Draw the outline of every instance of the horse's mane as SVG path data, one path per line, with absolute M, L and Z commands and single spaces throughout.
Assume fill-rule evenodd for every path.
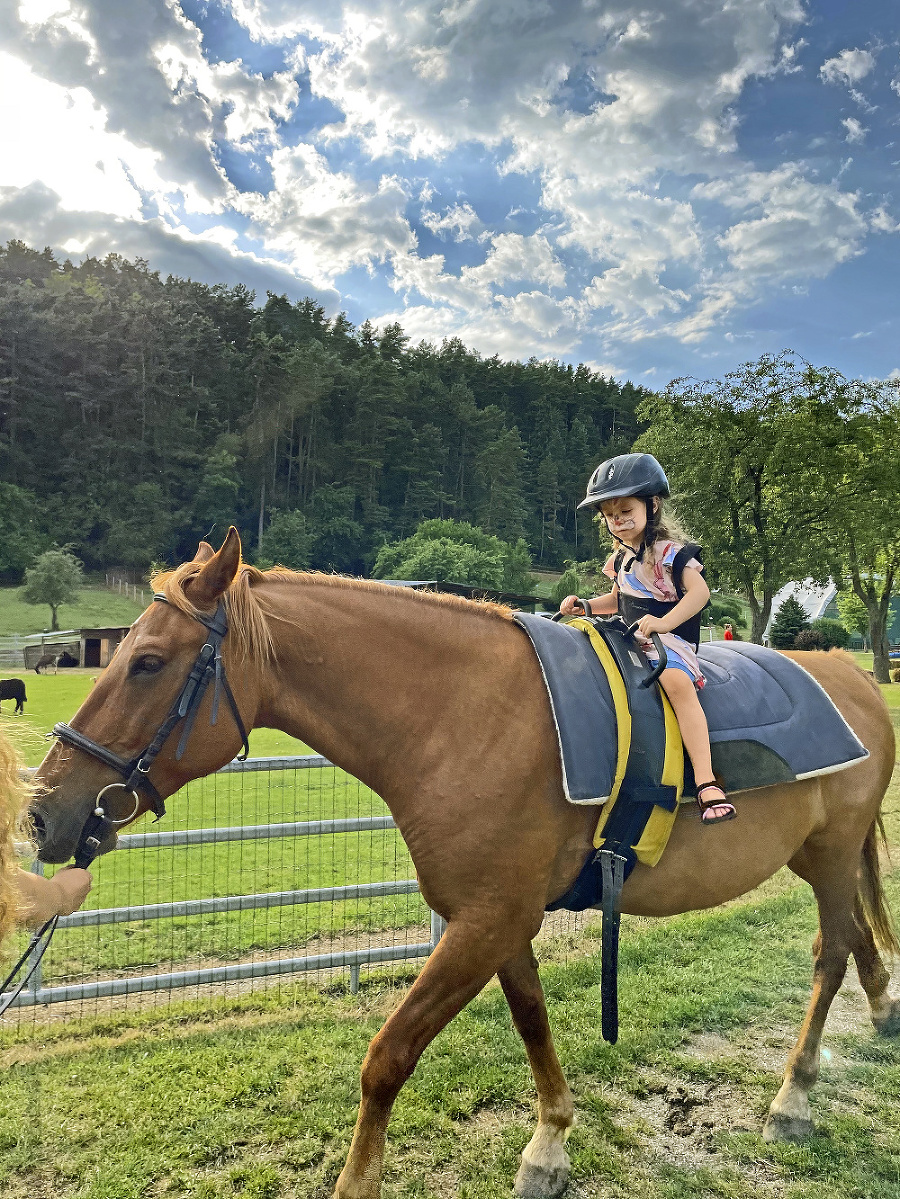
M 233 645 L 239 660 L 248 657 L 264 662 L 275 659 L 275 646 L 270 626 L 271 619 L 296 623 L 268 606 L 255 589 L 262 583 L 289 584 L 304 586 L 324 586 L 340 590 L 376 591 L 408 603 L 439 605 L 461 616 L 476 614 L 494 619 L 511 620 L 514 612 L 509 607 L 487 600 L 470 600 L 456 595 L 388 585 L 380 581 L 354 578 L 315 571 L 298 572 L 279 566 L 263 571 L 248 563 L 241 562 L 234 580 L 225 595 L 230 631 L 234 638 Z M 204 562 L 190 561 L 171 571 L 154 574 L 150 581 L 152 588 L 162 593 L 173 606 L 195 618 L 206 615 L 193 605 L 185 589 L 202 569 Z

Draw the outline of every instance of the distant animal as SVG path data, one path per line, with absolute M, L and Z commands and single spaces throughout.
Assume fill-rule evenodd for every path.
M 0 701 L 11 699 L 15 701 L 15 715 L 21 715 L 24 709 L 24 704 L 27 700 L 24 681 L 17 678 L 0 680 Z
M 49 673 L 51 665 L 52 666 L 54 675 L 57 671 L 57 657 L 53 654 L 44 654 L 37 662 L 34 668 L 36 674 Z
M 67 651 L 63 651 L 57 661 L 58 666 L 64 668 L 77 667 L 79 664 L 79 659 Z

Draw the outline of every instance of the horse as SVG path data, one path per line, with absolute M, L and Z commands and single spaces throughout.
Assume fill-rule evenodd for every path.
M 34 667 L 35 673 L 39 675 L 43 672 L 48 673 L 51 666 L 53 667 L 53 673 L 56 674 L 58 667 L 58 660 L 55 654 L 48 653 L 41 656 Z
M 23 714 L 24 704 L 28 700 L 23 679 L 13 678 L 0 680 L 0 701 L 11 699 L 15 701 L 14 715 L 18 716 Z
M 240 538 L 232 527 L 218 552 L 202 541 L 193 560 L 153 580 L 160 595 L 133 625 L 111 662 L 37 772 L 41 792 L 31 808 L 43 862 L 64 862 L 72 855 L 101 791 L 121 828 L 189 782 L 230 762 L 251 727 L 277 728 L 305 742 L 383 797 L 411 853 L 425 902 L 447 921 L 446 930 L 408 992 L 370 1044 L 361 1069 L 361 1103 L 348 1157 L 336 1184 L 336 1199 L 378 1199 L 391 1105 L 426 1047 L 452 1018 L 497 974 L 527 1052 L 538 1095 L 537 1126 L 521 1157 L 515 1192 L 530 1199 L 550 1199 L 564 1190 L 570 1168 L 565 1142 L 574 1118 L 574 1101 L 557 1059 L 532 946 L 547 904 L 567 891 L 590 852 L 597 812 L 565 801 L 555 732 L 540 667 L 526 636 L 505 607 L 334 576 L 242 564 Z M 681 808 L 666 853 L 653 869 L 638 864 L 621 893 L 622 911 L 658 917 L 721 904 L 756 887 L 785 864 L 813 887 L 820 915 L 811 1003 L 764 1128 L 767 1139 L 796 1139 L 813 1131 L 808 1094 L 818 1075 L 822 1027 L 852 953 L 877 1031 L 900 1033 L 900 999 L 892 999 L 880 951 L 900 950 L 883 892 L 877 849 L 885 834 L 878 812 L 894 765 L 894 732 L 880 691 L 846 656 L 807 651 L 793 655 L 821 683 L 869 751 L 869 757 L 840 772 L 744 793 L 738 821 L 703 828 L 693 805 Z M 216 628 L 232 704 L 204 731 L 184 722 L 180 738 L 169 734 L 201 661 L 221 652 L 200 644 Z M 193 713 L 201 725 L 212 718 L 216 698 L 206 693 Z M 99 850 L 113 848 L 115 836 L 107 823 Z

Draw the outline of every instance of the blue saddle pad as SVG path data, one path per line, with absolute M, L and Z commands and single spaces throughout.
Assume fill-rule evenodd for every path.
M 709 724 L 713 766 L 728 791 L 742 791 L 843 769 L 869 754 L 819 683 L 796 662 L 773 650 L 744 642 L 716 642 L 701 645 L 699 655 L 707 685 L 698 694 Z M 609 797 L 614 780 L 617 746 L 615 711 L 610 685 L 587 636 L 581 630 L 522 612 L 515 618 L 528 635 L 537 653 L 550 699 L 558 737 L 566 798 L 578 804 L 601 804 Z M 686 760 L 685 790 L 690 793 L 694 786 L 690 765 Z M 659 736 L 664 724 L 658 720 Z

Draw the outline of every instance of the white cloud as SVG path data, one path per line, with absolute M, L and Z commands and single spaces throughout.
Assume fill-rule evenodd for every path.
M 427 210 L 422 213 L 422 224 L 438 237 L 450 236 L 454 241 L 463 241 L 475 237 L 483 231 L 485 226 L 469 202 L 451 206 L 442 213 Z M 425 194 L 423 190 L 422 199 L 427 203 L 435 193 Z
M 846 130 L 846 142 L 858 144 L 864 141 L 866 136 L 867 130 L 857 119 L 850 117 L 842 120 L 842 124 Z
M 278 149 L 270 159 L 275 185 L 269 196 L 245 195 L 235 200 L 235 205 L 252 219 L 252 230 L 270 249 L 287 256 L 296 270 L 315 280 L 319 286 L 331 286 L 337 276 L 358 265 L 370 266 L 411 250 L 416 242 L 403 212 L 409 197 L 404 185 L 396 176 L 383 176 L 375 185 L 359 182 L 346 172 L 332 172 L 323 156 L 310 145 Z
M 875 59 L 872 53 L 866 50 L 856 49 L 845 49 L 836 57 L 826 60 L 820 69 L 820 75 L 826 83 L 839 84 L 852 84 L 857 83 L 871 73 L 875 64 Z

